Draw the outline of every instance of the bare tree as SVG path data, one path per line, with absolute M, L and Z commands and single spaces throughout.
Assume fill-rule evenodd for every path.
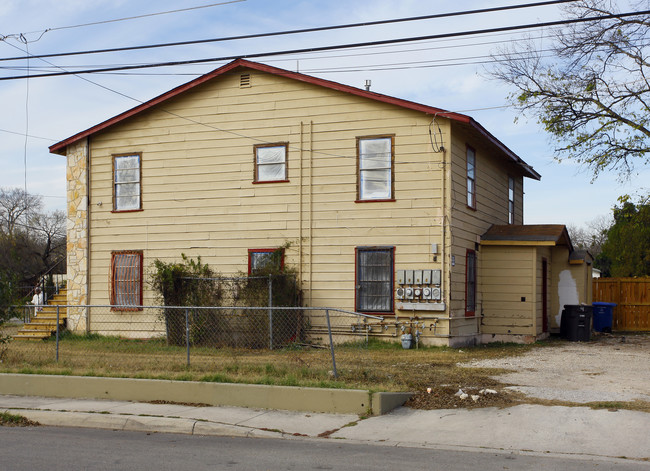
M 490 74 L 517 89 L 510 97 L 512 105 L 523 113 L 535 116 L 556 143 L 555 158 L 575 160 L 591 171 L 594 179 L 603 171 L 615 171 L 620 179 L 628 178 L 636 166 L 647 164 L 650 147 L 650 96 L 649 67 L 650 14 L 641 14 L 629 16 L 622 15 L 613 0 L 579 0 L 562 7 L 568 19 L 601 18 L 597 20 L 574 24 L 552 31 L 551 47 L 546 48 L 532 40 L 516 42 L 508 49 L 495 56 L 497 64 Z M 636 12 L 650 9 L 650 0 L 642 0 L 630 6 Z
M 44 265 L 48 269 L 65 258 L 66 236 L 66 214 L 62 211 L 58 210 L 51 213 L 40 213 L 34 214 L 30 220 L 30 226 L 35 232 L 35 238 L 40 242 L 39 247 L 39 254 Z
M 26 223 L 29 215 L 36 213 L 42 209 L 42 197 L 30 194 L 19 188 L 0 188 L 0 230 L 5 234 L 11 237 L 15 235 L 16 226 L 21 223 Z

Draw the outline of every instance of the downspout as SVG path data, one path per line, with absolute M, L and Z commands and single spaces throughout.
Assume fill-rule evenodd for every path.
M 90 236 L 91 228 L 90 224 L 91 218 L 91 198 L 90 200 L 91 182 L 90 155 L 90 137 L 87 137 L 86 142 L 86 205 L 87 203 L 86 210 L 86 305 L 91 305 L 90 289 L 91 251 L 91 240 Z M 90 309 L 88 308 L 86 315 L 86 332 L 90 334 Z
M 303 121 L 300 122 L 300 141 L 299 162 L 300 160 L 299 169 L 299 223 L 298 262 L 298 277 L 299 283 L 302 283 L 303 263 L 303 149 L 304 145 L 303 132 L 304 132 Z
M 312 270 L 313 266 L 313 120 L 310 121 L 309 136 L 309 306 L 312 306 L 313 291 L 312 286 L 313 274 Z

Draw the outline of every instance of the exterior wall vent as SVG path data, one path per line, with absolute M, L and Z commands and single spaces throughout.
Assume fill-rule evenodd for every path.
M 242 74 L 240 77 L 240 88 L 249 88 L 252 86 L 251 83 L 251 75 L 249 74 Z

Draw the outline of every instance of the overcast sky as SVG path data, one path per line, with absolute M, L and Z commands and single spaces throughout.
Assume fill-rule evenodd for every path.
M 570 162 L 559 163 L 552 159 L 553 146 L 533 117 L 519 117 L 505 106 L 509 89 L 487 77 L 491 53 L 528 33 L 544 44 L 544 30 L 533 30 L 527 33 L 479 35 L 457 39 L 423 41 L 390 46 L 252 59 L 261 62 L 359 87 L 369 78 L 374 91 L 470 115 L 539 172 L 543 180 L 525 182 L 525 222 L 583 225 L 610 212 L 620 194 L 647 193 L 649 171 L 645 170 L 623 185 L 617 182 L 615 175 L 604 174 L 592 183 L 591 175 Z M 362 2 L 335 0 L 248 0 L 214 5 L 218 0 L 28 0 L 1 0 L 0 9 L 0 51 L 0 58 L 22 56 L 27 48 L 31 55 L 193 40 L 443 13 L 531 2 L 533 0 L 477 0 L 453 1 L 377 0 Z M 222 62 L 150 69 L 120 73 L 0 81 L 0 163 L 0 187 L 24 187 L 26 182 L 28 192 L 43 195 L 47 210 L 65 209 L 65 157 L 48 153 L 48 146 L 226 63 Z M 0 77 L 33 74 L 56 70 L 76 70 L 88 66 L 109 66 L 218 57 L 444 33 L 563 19 L 557 5 L 511 11 L 352 29 L 116 53 L 52 58 L 44 60 L 0 62 Z M 115 22 L 105 21 L 208 5 L 214 6 Z M 621 9 L 626 10 L 626 0 L 620 0 Z

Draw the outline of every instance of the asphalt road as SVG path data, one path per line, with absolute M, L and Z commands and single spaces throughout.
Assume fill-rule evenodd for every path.
M 161 471 L 200 470 L 376 470 L 380 469 L 446 471 L 477 469 L 484 471 L 523 470 L 599 470 L 631 470 L 650 469 L 650 463 L 645 462 L 596 458 L 592 460 L 581 458 L 521 454 L 393 447 L 372 445 L 347 444 L 336 440 L 295 439 L 289 440 L 206 437 L 197 436 L 51 427 L 36 427 L 22 428 L 0 427 L 0 471 L 117 470 Z

